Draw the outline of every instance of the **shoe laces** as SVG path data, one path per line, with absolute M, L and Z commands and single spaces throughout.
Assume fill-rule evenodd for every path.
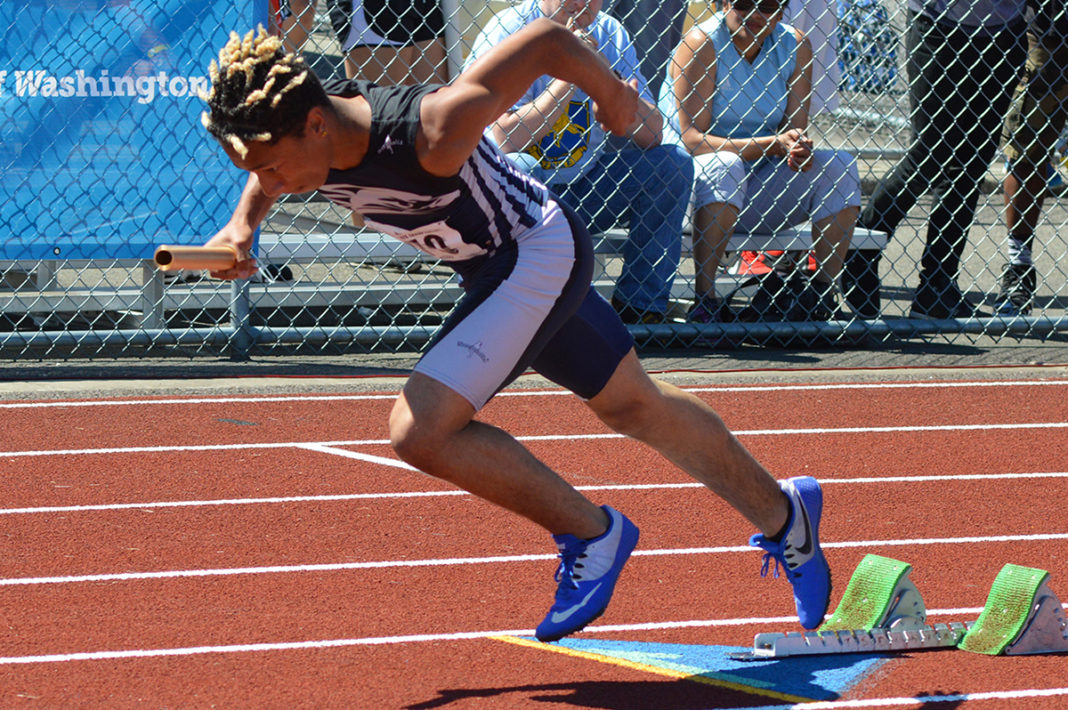
M 773 578 L 779 578 L 781 569 L 788 577 L 795 577 L 799 576 L 795 571 L 788 558 L 792 556 L 792 547 L 785 539 L 781 542 L 773 542 L 765 539 L 761 539 L 756 543 L 766 551 L 762 558 L 762 562 L 760 574 L 762 578 L 767 576 L 773 559 L 775 564 L 772 574 Z
M 581 580 L 581 572 L 576 570 L 582 570 L 583 564 L 579 561 L 586 557 L 585 547 L 572 549 L 562 548 L 559 554 L 561 561 L 555 573 L 554 577 L 555 581 L 561 585 L 561 589 L 568 584 L 573 590 L 578 588 L 577 581 Z
M 774 558 L 775 566 L 772 572 L 773 578 L 778 578 L 780 569 L 780 561 L 777 555 L 771 552 L 768 552 L 763 555 L 762 562 L 761 571 L 760 573 L 762 578 L 767 576 L 770 564 Z

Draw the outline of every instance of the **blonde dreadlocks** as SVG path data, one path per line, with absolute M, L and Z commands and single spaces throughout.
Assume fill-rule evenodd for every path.
M 270 35 L 260 26 L 257 31 L 250 31 L 242 38 L 235 31 L 210 66 L 211 90 L 204 98 L 210 110 L 203 113 L 201 119 L 205 128 L 221 142 L 230 146 L 243 158 L 247 153 L 249 141 L 272 143 L 288 135 L 301 136 L 308 111 L 316 105 L 329 106 L 329 100 L 320 83 L 300 55 L 285 52 L 280 39 Z

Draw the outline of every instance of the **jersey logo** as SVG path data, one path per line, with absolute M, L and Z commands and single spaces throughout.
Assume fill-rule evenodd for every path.
M 353 211 L 363 214 L 384 216 L 390 214 L 413 215 L 438 213 L 460 197 L 459 189 L 438 195 L 426 195 L 382 187 L 359 187 L 343 185 L 324 185 L 319 191 L 337 203 L 350 207 Z
M 391 136 L 387 135 L 376 153 L 381 154 L 387 153 L 394 154 L 394 146 L 400 147 L 404 145 L 403 141 L 394 141 Z

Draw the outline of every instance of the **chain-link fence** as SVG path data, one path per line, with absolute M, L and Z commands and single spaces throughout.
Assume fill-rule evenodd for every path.
M 661 346 L 805 345 L 936 334 L 950 341 L 967 334 L 1043 337 L 1068 328 L 1062 175 L 1063 77 L 1050 66 L 1065 67 L 1052 40 L 1060 20 L 1018 16 L 1004 3 L 939 3 L 938 15 L 910 16 L 901 0 L 736 1 L 722 5 L 615 0 L 594 17 L 599 2 L 359 2 L 167 0 L 12 0 L 0 4 L 0 198 L 0 354 L 8 358 L 174 353 L 201 354 L 419 349 L 462 294 L 452 270 L 410 247 L 361 226 L 360 219 L 315 194 L 285 196 L 265 220 L 259 238 L 260 275 L 246 283 L 219 283 L 196 272 L 160 273 L 150 259 L 158 243 L 203 243 L 226 222 L 244 181 L 199 122 L 208 64 L 230 32 L 263 23 L 302 51 L 320 77 L 354 76 L 381 82 L 446 81 L 496 41 L 532 17 L 547 14 L 569 23 L 625 74 L 642 75 L 647 99 L 664 116 L 661 146 L 637 130 L 632 141 L 600 137 L 582 96 L 546 81 L 527 94 L 531 102 L 563 90 L 519 126 L 513 111 L 491 129 L 503 148 L 580 212 L 596 233 L 598 261 L 594 286 L 613 301 L 640 341 Z M 1006 151 L 999 146 L 1006 113 L 1014 138 Z M 803 43 L 783 26 L 780 12 L 809 38 Z M 677 182 L 695 164 L 697 191 Z M 1026 74 L 1027 28 L 1038 31 Z M 1036 63 L 1044 46 L 1052 59 L 1043 69 Z M 1021 76 L 1032 80 L 1012 99 Z

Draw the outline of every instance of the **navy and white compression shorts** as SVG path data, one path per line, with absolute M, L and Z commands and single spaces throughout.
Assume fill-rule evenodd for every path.
M 459 267 L 466 293 L 414 370 L 442 383 L 468 400 L 479 411 L 496 393 L 529 368 L 587 400 L 599 394 L 635 342 L 610 304 L 591 287 L 594 261 L 592 239 L 580 219 L 553 201 L 547 202 L 542 221 L 469 274 Z

